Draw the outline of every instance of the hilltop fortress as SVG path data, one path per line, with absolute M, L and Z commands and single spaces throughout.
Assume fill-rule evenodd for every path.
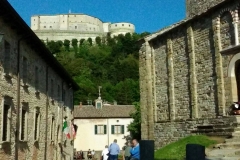
M 120 34 L 133 33 L 135 32 L 135 27 L 133 24 L 124 22 L 116 23 L 104 22 L 97 18 L 84 14 L 78 14 L 68 13 L 70 14 L 48 15 L 35 15 L 31 17 L 31 28 L 39 38 L 45 41 L 48 40 L 55 40 L 53 41 L 69 39 L 70 40 L 75 38 L 79 40 L 82 39 L 86 39 L 91 38 L 94 40 L 97 36 L 102 37 L 110 33 L 112 37 Z

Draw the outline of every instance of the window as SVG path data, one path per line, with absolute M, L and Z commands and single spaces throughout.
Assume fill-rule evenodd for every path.
M 59 100 L 60 98 L 60 85 L 58 85 L 57 91 L 58 93 L 57 94 Z
M 77 26 L 75 26 L 75 29 L 77 29 Z
M 46 26 L 43 27 L 46 28 Z
M 3 116 L 2 123 L 2 141 L 7 141 L 9 137 L 8 134 L 9 136 L 8 132 L 9 133 L 10 122 L 9 118 L 10 110 L 10 106 L 5 104 L 3 106 L 3 110 L 2 114 L 3 112 L 2 118 Z
M 63 90 L 62 97 L 62 101 L 65 102 L 65 90 Z
M 111 129 L 112 134 L 124 134 L 124 125 L 113 125 L 112 124 Z
M 51 85 L 50 83 L 51 87 L 50 85 L 51 88 L 50 93 L 50 97 L 51 95 L 53 99 L 54 97 L 54 83 L 52 78 L 51 81 Z
M 35 89 L 38 90 L 39 90 L 39 70 L 37 66 L 35 66 Z
M 52 26 L 49 27 L 52 28 Z
M 35 108 L 34 123 L 34 139 L 36 142 L 39 138 L 39 134 L 40 122 L 40 110 L 37 106 L 37 108 Z
M 23 106 L 21 112 L 21 114 L 20 125 L 21 123 L 20 128 L 20 134 L 19 134 L 21 142 L 22 141 L 26 141 L 27 139 L 27 110 L 25 106 Z
M 10 71 L 11 60 L 10 57 L 10 48 L 11 48 L 10 44 L 6 41 L 5 40 L 4 46 L 5 50 L 4 61 L 5 64 L 4 69 L 5 73 L 7 73 L 7 75 Z
M 51 128 L 50 137 L 51 141 L 54 141 L 55 127 L 55 120 L 54 116 L 52 116 L 51 123 Z
M 95 125 L 95 134 L 107 134 L 107 126 L 105 125 Z
M 124 24 L 121 25 L 124 26 Z
M 114 25 L 117 27 L 117 24 Z
M 23 78 L 22 76 L 23 80 L 23 83 L 26 84 L 28 76 L 28 66 L 27 62 L 28 64 L 27 59 L 26 57 L 23 57 L 23 61 L 22 72 Z

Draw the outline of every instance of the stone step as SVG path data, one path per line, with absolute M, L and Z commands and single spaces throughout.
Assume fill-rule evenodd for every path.
M 235 138 L 227 138 L 226 140 L 225 138 L 225 143 L 230 143 L 239 141 L 239 139 Z
M 240 159 L 240 149 L 234 149 L 225 148 L 221 149 L 215 149 L 205 154 L 207 154 L 207 157 L 239 157 Z
M 224 143 L 215 145 L 214 148 L 227 149 L 231 149 L 229 150 L 235 149 L 239 149 L 240 147 L 240 142 L 227 142 L 229 143 Z
M 240 137 L 240 131 L 236 131 L 232 133 L 232 136 L 235 137 Z
M 208 157 L 204 160 L 240 160 L 240 157 Z
M 235 129 L 234 127 L 234 131 L 240 131 L 240 127 L 236 127 Z

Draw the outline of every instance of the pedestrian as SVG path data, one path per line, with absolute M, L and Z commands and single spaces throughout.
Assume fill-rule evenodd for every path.
M 84 154 L 82 150 L 79 152 L 80 156 L 80 160 L 83 160 L 84 158 Z
M 137 139 L 133 139 L 132 141 L 133 147 L 130 152 L 131 153 L 131 157 L 130 160 L 140 160 L 140 147 L 138 142 Z
M 108 160 L 109 156 L 108 155 L 109 151 L 108 150 L 108 146 L 106 145 L 104 150 L 102 152 L 102 160 Z
M 91 150 L 89 149 L 87 153 L 88 160 L 91 160 L 92 158 Z
M 95 151 L 93 149 L 91 153 L 93 159 L 94 159 Z
M 130 152 L 132 148 L 131 145 L 131 143 L 129 142 L 126 147 L 124 153 L 125 160 L 130 160 L 130 154 L 131 156 Z
M 117 140 L 115 139 L 114 141 L 110 146 L 108 150 L 109 150 L 109 158 L 110 156 L 109 160 L 118 160 L 118 155 L 120 152 L 120 148 L 118 144 L 117 145 Z

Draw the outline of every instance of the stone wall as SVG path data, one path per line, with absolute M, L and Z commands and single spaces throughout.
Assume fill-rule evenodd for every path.
M 192 17 L 196 15 L 200 15 L 201 13 L 205 12 L 209 9 L 220 3 L 224 1 L 227 1 L 225 0 L 186 0 L 187 16 L 188 17 Z
M 238 35 L 239 25 L 236 25 L 238 22 L 237 6 L 239 6 L 239 2 L 235 1 L 230 1 L 222 8 L 216 8 L 214 12 L 187 20 L 173 26 L 172 28 L 163 30 L 146 37 L 140 51 L 140 87 L 142 116 L 142 135 L 143 139 L 152 139 L 156 140 L 156 147 L 162 146 L 161 143 L 165 145 L 170 142 L 167 137 L 171 135 L 171 142 L 185 136 L 191 134 L 185 128 L 193 128 L 200 124 L 199 119 L 213 119 L 219 116 L 227 116 L 229 108 L 233 101 L 237 87 L 233 85 L 233 81 L 236 81 L 235 77 L 229 77 L 229 64 L 233 56 L 240 51 L 231 52 L 231 49 L 238 48 L 237 40 L 240 40 Z M 180 135 L 174 137 L 174 131 L 181 131 Z M 160 131 L 162 137 L 165 137 L 163 143 L 160 137 Z M 164 129 L 159 130 L 162 126 L 169 127 Z M 227 119 L 223 119 L 223 123 L 227 123 Z M 209 124 L 209 121 L 205 121 L 204 124 Z M 230 50 L 226 54 L 225 50 Z
M 37 159 L 42 160 L 46 154 L 46 159 L 60 160 L 62 155 L 65 155 L 69 160 L 73 155 L 73 146 L 69 140 L 64 141 L 65 137 L 62 133 L 63 116 L 67 116 L 67 120 L 69 124 L 71 119 L 73 118 L 72 111 L 72 105 L 73 90 L 64 82 L 65 80 L 59 76 L 58 72 L 52 69 L 49 64 L 40 57 L 38 51 L 23 39 L 20 45 L 20 74 L 21 80 L 20 85 L 20 112 L 23 106 L 27 105 L 26 131 L 25 140 L 19 142 L 19 147 L 18 154 L 19 160 L 24 160 Z M 1 105 L 0 114 L 0 127 L 3 128 L 3 107 L 6 102 L 6 99 L 11 99 L 11 107 L 7 117 L 11 119 L 9 120 L 8 127 L 9 138 L 6 142 L 2 140 L 2 133 L 1 131 L 0 147 L 0 159 L 14 159 L 15 155 L 15 137 L 17 110 L 17 48 L 17 40 L 21 37 L 11 25 L 5 21 L 0 17 L 0 33 L 4 33 L 4 37 L 3 42 L 0 43 L 0 87 L 1 93 L 0 101 Z M 35 114 L 36 108 L 39 108 L 40 115 L 38 139 L 34 139 L 35 125 Z M 8 61 L 4 58 L 8 52 L 5 46 L 8 42 L 10 46 L 9 59 Z M 36 89 L 35 67 L 38 67 L 38 81 L 39 87 Z M 67 108 L 59 107 L 62 100 L 63 90 L 65 90 L 65 97 L 64 106 Z M 27 70 L 23 70 L 23 57 L 27 58 Z M 59 143 L 63 144 L 63 154 L 61 154 Z M 54 125 L 51 125 L 53 116 L 54 118 Z M 54 138 L 50 139 L 52 131 Z M 60 86 L 60 94 L 58 91 L 58 86 Z M 24 76 L 25 82 L 22 80 Z M 48 82 L 48 90 L 47 87 L 47 80 Z M 20 121 L 21 119 L 21 113 L 20 115 Z M 53 84 L 51 81 L 52 78 Z

